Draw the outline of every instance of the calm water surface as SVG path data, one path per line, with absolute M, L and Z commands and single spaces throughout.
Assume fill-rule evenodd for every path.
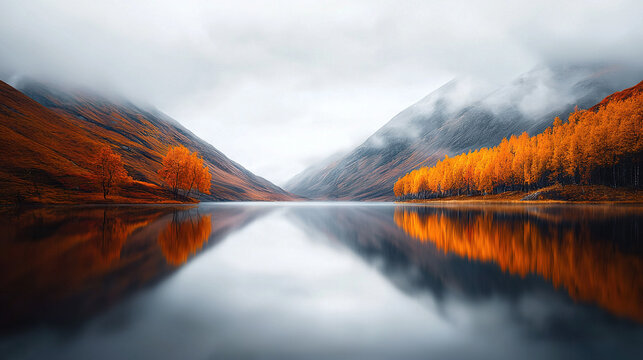
M 196 206 L 57 207 L 0 213 L 0 359 L 360 359 L 561 358 L 643 358 L 643 208 L 619 206 L 408 206 L 388 204 L 309 203 L 304 204 L 207 203 Z

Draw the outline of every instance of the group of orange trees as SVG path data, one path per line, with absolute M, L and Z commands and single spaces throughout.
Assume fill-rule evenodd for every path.
M 186 196 L 189 196 L 193 189 L 208 194 L 210 193 L 211 175 L 202 158 L 199 157 L 196 151 L 192 153 L 184 146 L 177 146 L 170 149 L 162 161 L 162 167 L 158 172 L 165 182 L 177 197 L 180 189 L 184 190 Z
M 183 190 L 185 196 L 189 197 L 193 190 L 209 195 L 212 176 L 202 158 L 198 156 L 197 152 L 190 152 L 185 146 L 176 146 L 170 148 L 168 152 L 162 159 L 162 166 L 158 173 L 177 199 L 179 190 Z M 109 145 L 105 145 L 98 152 L 91 166 L 94 178 L 103 192 L 104 200 L 108 196 L 111 190 L 119 185 L 132 180 L 125 169 L 120 155 L 114 152 Z
M 506 191 L 535 189 L 557 183 L 566 184 L 602 184 L 616 186 L 641 186 L 640 177 L 641 155 L 643 151 L 643 92 L 622 100 L 609 102 L 595 110 L 577 110 L 570 115 L 566 124 L 557 117 L 552 126 L 541 133 L 531 137 L 525 132 L 518 137 L 512 136 L 508 141 L 505 137 L 500 144 L 491 148 L 484 148 L 452 157 L 447 156 L 432 167 L 423 167 L 415 170 L 398 179 L 394 186 L 395 196 L 400 199 L 428 198 L 470 194 L 498 193 Z

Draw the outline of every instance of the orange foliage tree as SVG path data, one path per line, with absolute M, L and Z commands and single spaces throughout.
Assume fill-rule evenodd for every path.
M 518 137 L 512 136 L 493 148 L 484 148 L 452 157 L 447 156 L 432 167 L 424 167 L 413 171 L 398 179 L 393 188 L 396 198 L 422 198 L 448 196 L 463 194 L 502 192 L 512 190 L 527 190 L 557 183 L 626 185 L 641 187 L 640 177 L 641 155 L 643 151 L 643 91 L 628 98 L 608 102 L 594 110 L 575 110 L 564 123 L 557 117 L 552 126 L 539 134 L 530 137 L 525 131 Z
M 204 163 L 203 159 L 198 156 L 197 152 L 191 153 L 185 146 L 179 146 L 171 147 L 168 152 L 162 160 L 162 167 L 158 172 L 165 182 L 171 189 L 176 197 L 180 189 L 185 191 L 186 196 L 189 196 L 192 190 L 198 191 L 209 195 L 210 191 L 211 181 L 212 177 L 207 166 Z
M 96 157 L 92 160 L 91 169 L 95 180 L 100 186 L 103 192 L 104 199 L 106 199 L 113 188 L 121 184 L 131 180 L 123 166 L 123 163 L 120 155 L 114 152 L 109 145 L 103 145 L 97 153 Z

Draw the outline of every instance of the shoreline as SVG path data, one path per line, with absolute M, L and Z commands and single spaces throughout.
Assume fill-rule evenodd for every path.
M 584 200 L 580 201 L 566 200 L 505 200 L 495 200 L 473 199 L 466 200 L 454 199 L 427 199 L 424 200 L 393 201 L 398 204 L 514 204 L 518 205 L 551 204 L 583 204 L 587 205 L 591 204 L 610 205 L 643 205 L 643 201 L 631 200 Z
M 497 194 L 479 195 L 458 195 L 441 198 L 401 200 L 395 202 L 404 203 L 487 203 L 510 204 L 622 204 L 643 204 L 643 190 L 638 189 L 618 188 L 614 188 L 602 185 L 554 185 L 530 191 L 510 191 Z

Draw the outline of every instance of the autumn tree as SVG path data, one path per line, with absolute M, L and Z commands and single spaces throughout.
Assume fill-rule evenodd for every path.
M 181 184 L 185 179 L 187 172 L 187 163 L 190 153 L 186 147 L 182 146 L 174 146 L 176 147 L 171 147 L 165 156 L 162 160 L 162 167 L 158 172 L 162 179 L 170 188 L 176 197 Z
M 95 180 L 100 186 L 103 192 L 104 199 L 106 199 L 113 188 L 130 180 L 125 169 L 120 155 L 114 152 L 109 145 L 103 145 L 98 151 L 96 157 L 92 160 L 91 169 L 94 176 Z
M 398 179 L 394 187 L 396 197 L 403 199 L 447 196 L 464 193 L 495 193 L 512 190 L 526 190 L 558 183 L 590 184 L 595 183 L 641 187 L 640 171 L 643 148 L 643 91 L 626 99 L 612 101 L 592 110 L 575 110 L 564 124 L 558 117 L 554 119 L 553 126 L 534 136 L 530 136 L 525 132 L 518 136 L 503 139 L 499 145 L 491 148 L 484 148 L 452 157 L 446 156 L 432 167 L 424 167 L 415 170 Z
M 204 163 L 203 159 L 198 156 L 197 152 L 192 153 L 185 147 L 181 145 L 179 146 L 171 147 L 162 160 L 162 167 L 158 172 L 162 179 L 170 188 L 177 198 L 179 190 L 184 190 L 187 197 L 194 190 L 204 193 L 209 194 L 212 177 L 207 166 Z
M 197 152 L 193 152 L 190 156 L 188 161 L 186 179 L 183 187 L 187 192 L 188 197 L 193 189 L 202 193 L 210 194 L 211 179 L 212 177 L 207 166 L 204 164 L 204 160 L 198 156 Z

